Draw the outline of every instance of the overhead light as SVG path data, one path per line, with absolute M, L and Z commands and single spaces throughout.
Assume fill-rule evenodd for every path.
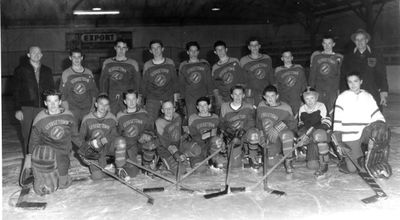
M 75 15 L 115 15 L 120 14 L 120 11 L 118 10 L 107 10 L 109 11 L 102 10 L 96 10 L 92 9 L 94 10 L 74 10 L 73 13 Z
M 92 7 L 92 11 L 101 11 L 102 9 L 98 7 L 94 7 L 93 9 Z
M 211 11 L 220 11 L 221 9 L 221 8 L 217 6 L 213 6 L 211 9 Z

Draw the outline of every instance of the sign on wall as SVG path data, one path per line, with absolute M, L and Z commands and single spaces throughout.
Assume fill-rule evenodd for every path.
M 114 45 L 114 42 L 118 39 L 124 39 L 127 43 L 131 49 L 132 43 L 132 32 L 128 31 L 121 32 L 117 31 L 104 32 L 96 31 L 81 31 L 83 32 L 78 32 L 66 33 L 66 50 L 69 50 L 73 48 L 79 48 L 83 50 L 111 49 Z

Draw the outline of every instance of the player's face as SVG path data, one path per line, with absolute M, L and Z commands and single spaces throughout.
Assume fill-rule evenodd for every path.
M 222 58 L 226 56 L 227 54 L 228 49 L 221 45 L 222 46 L 217 46 L 215 49 L 214 53 L 220 58 Z
M 69 57 L 72 62 L 73 65 L 81 65 L 81 63 L 83 59 L 83 57 L 81 53 L 77 52 L 73 52 L 71 56 Z
M 192 58 L 196 59 L 198 57 L 199 53 L 199 51 L 197 47 L 195 46 L 190 46 L 189 50 L 187 51 L 187 55 L 188 54 L 190 59 L 194 59 Z
M 197 108 L 199 112 L 201 115 L 208 114 L 211 107 L 212 106 L 206 103 L 208 102 L 204 101 L 201 101 L 197 104 Z
M 46 101 L 44 103 L 48 110 L 50 114 L 54 114 L 59 112 L 61 104 L 61 101 L 59 96 L 57 95 L 51 95 L 46 97 Z
M 95 103 L 96 109 L 96 111 L 101 115 L 105 115 L 109 110 L 109 100 L 105 99 L 100 99 Z
M 150 51 L 151 55 L 152 53 L 154 57 L 158 57 L 163 55 L 162 54 L 164 50 L 164 48 L 158 43 L 153 43 L 151 46 Z
M 241 104 L 244 97 L 245 97 L 244 93 L 242 89 L 234 89 L 232 92 L 231 96 L 233 100 L 233 102 L 239 104 L 240 102 Z
M 261 46 L 258 41 L 251 41 L 248 46 L 248 48 L 251 52 L 252 53 L 259 53 L 259 48 L 260 50 Z
M 279 97 L 279 95 L 274 92 L 266 92 L 264 96 L 265 99 L 267 104 L 269 104 L 271 106 L 275 106 L 277 105 L 277 101 Z
M 40 48 L 38 47 L 32 47 L 31 49 L 30 47 L 29 53 L 27 55 L 30 59 L 31 61 L 35 62 L 39 62 L 41 59 L 43 55 Z
M 317 101 L 317 99 L 315 95 L 314 95 L 308 94 L 310 95 L 305 95 L 304 98 L 304 100 L 307 106 L 311 107 L 315 106 L 315 105 Z
M 137 106 L 138 100 L 136 96 L 136 94 L 127 94 L 125 99 L 124 102 L 127 106 L 128 109 L 135 109 Z
M 166 118 L 172 118 L 175 111 L 175 109 L 172 102 L 165 102 L 162 107 L 162 112 Z
M 355 42 L 357 49 L 361 50 L 365 50 L 367 46 L 368 41 L 365 35 L 361 33 L 360 33 L 358 34 L 357 34 L 355 38 Z
M 116 52 L 117 56 L 125 56 L 125 55 L 128 50 L 127 44 L 123 42 L 118 42 L 116 46 L 114 48 Z
M 357 76 L 351 76 L 347 77 L 347 82 L 350 90 L 357 93 L 358 92 L 360 91 L 360 88 L 363 81 Z
M 284 63 L 285 64 L 291 64 L 293 60 L 293 57 L 291 52 L 284 52 L 282 55 L 281 59 Z
M 329 38 L 327 39 L 323 39 L 322 44 L 322 45 L 324 49 L 324 51 L 332 51 L 334 46 L 335 46 L 335 44 L 333 40 Z

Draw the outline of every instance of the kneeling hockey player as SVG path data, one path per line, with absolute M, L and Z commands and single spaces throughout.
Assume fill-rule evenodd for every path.
M 363 82 L 358 72 L 347 73 L 347 82 L 349 89 L 340 94 L 336 100 L 334 116 L 334 133 L 332 137 L 334 142 L 337 146 L 344 157 L 344 161 L 339 166 L 339 170 L 346 173 L 352 172 L 356 172 L 356 166 L 351 162 L 359 163 L 360 167 L 365 167 L 369 174 L 377 178 L 389 178 L 392 174 L 392 169 L 388 162 L 389 152 L 390 132 L 383 116 L 378 107 L 376 102 L 371 94 L 359 88 Z

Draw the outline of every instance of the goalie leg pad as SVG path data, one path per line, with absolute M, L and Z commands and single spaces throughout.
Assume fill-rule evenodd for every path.
M 317 170 L 319 167 L 319 150 L 317 144 L 313 143 L 312 143 L 307 146 L 306 160 L 307 162 L 307 168 L 313 170 Z
M 367 153 L 365 161 L 365 165 L 369 173 L 376 178 L 389 178 L 392 174 L 392 169 L 389 163 L 388 164 L 389 150 L 389 146 L 387 145 L 386 149 L 381 148 L 377 147 L 374 147 L 374 143 L 370 143 L 375 141 L 370 140 L 369 146 L 371 146 Z
M 294 145 L 294 143 L 293 138 L 294 140 L 294 135 L 292 131 L 288 130 L 285 130 L 281 132 L 280 137 L 282 143 L 282 147 L 283 155 L 287 155 L 292 149 Z
M 59 172 L 57 168 L 57 158 L 55 150 L 49 146 L 45 145 L 37 145 L 33 151 L 32 156 L 32 167 L 34 178 L 33 190 L 39 195 L 43 195 L 52 193 L 52 192 L 56 191 L 59 185 Z

